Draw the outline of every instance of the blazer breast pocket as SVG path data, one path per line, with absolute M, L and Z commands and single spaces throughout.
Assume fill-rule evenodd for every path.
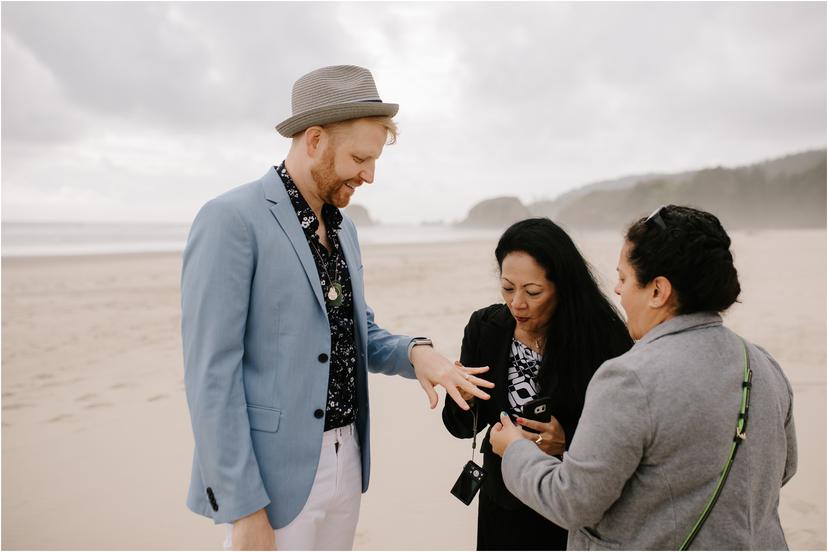
M 248 405 L 247 410 L 250 426 L 254 430 L 274 433 L 278 431 L 281 415 L 281 411 L 273 408 Z

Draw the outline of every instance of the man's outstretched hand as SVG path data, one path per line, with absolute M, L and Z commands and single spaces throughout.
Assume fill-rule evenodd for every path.
M 437 352 L 431 346 L 417 346 L 412 349 L 410 357 L 417 378 L 428 397 L 430 408 L 434 409 L 438 403 L 438 396 L 434 388 L 439 385 L 445 388 L 448 395 L 464 410 L 468 410 L 469 406 L 463 396 L 472 397 L 488 400 L 490 396 L 478 387 L 494 388 L 494 383 L 475 376 L 489 370 L 489 367 L 465 367 L 457 363 L 452 362 Z

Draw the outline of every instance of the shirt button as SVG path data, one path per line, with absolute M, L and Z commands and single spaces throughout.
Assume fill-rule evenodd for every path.
M 314 411 L 314 416 L 318 419 L 322 418 L 324 416 L 324 412 L 322 409 L 318 409 Z
M 318 356 L 318 359 L 320 363 L 324 363 L 328 361 L 328 355 L 324 353 L 323 353 Z

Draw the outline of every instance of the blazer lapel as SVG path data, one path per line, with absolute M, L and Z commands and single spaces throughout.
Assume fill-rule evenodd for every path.
M 504 305 L 503 311 L 491 319 L 486 325 L 481 335 L 482 339 L 488 345 L 484 358 L 494 359 L 495 365 L 490 367 L 490 371 L 494 374 L 495 391 L 494 396 L 496 403 L 496 413 L 511 410 L 508 399 L 508 363 L 510 350 L 516 322 Z
M 499 333 L 496 339 L 493 335 L 494 356 L 498 361 L 500 367 L 497 371 L 497 380 L 495 383 L 496 389 L 501 390 L 497 394 L 498 406 L 498 411 L 503 411 L 510 412 L 511 410 L 508 398 L 508 382 L 509 356 L 512 340 L 513 331 L 507 334 Z
M 291 243 L 304 269 L 310 285 L 325 316 L 327 317 L 327 312 L 319 283 L 319 275 L 304 233 L 297 218 L 296 212 L 292 205 L 282 182 L 275 169 L 271 168 L 269 172 L 262 179 L 265 197 L 271 204 L 269 208 L 271 212 Z
M 479 337 L 481 342 L 486 344 L 481 349 L 481 359 L 490 359 L 490 371 L 483 375 L 491 374 L 495 387 L 491 394 L 493 399 L 481 402 L 481 423 L 493 425 L 499 420 L 499 412 L 511 412 L 508 399 L 507 378 L 509 354 L 515 323 L 505 304 L 502 310 L 486 322 L 481 328 Z M 480 450 L 485 454 L 490 453 L 492 449 L 489 439 L 490 427 L 487 433 Z
M 347 266 L 350 274 L 353 297 L 353 306 L 356 325 L 361 334 L 363 328 L 367 328 L 367 324 L 366 305 L 364 295 L 364 288 L 358 255 L 358 245 L 356 242 L 356 237 L 347 227 L 343 220 L 343 224 L 338 231 L 340 242 Z M 363 335 L 362 337 L 367 343 L 367 336 Z

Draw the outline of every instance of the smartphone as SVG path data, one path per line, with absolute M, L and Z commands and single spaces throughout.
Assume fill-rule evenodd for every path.
M 552 401 L 550 397 L 541 397 L 533 400 L 523 406 L 522 413 L 522 417 L 528 419 L 546 423 L 551 420 L 551 413 Z M 527 431 L 534 433 L 538 433 L 538 432 L 527 427 L 521 426 Z

